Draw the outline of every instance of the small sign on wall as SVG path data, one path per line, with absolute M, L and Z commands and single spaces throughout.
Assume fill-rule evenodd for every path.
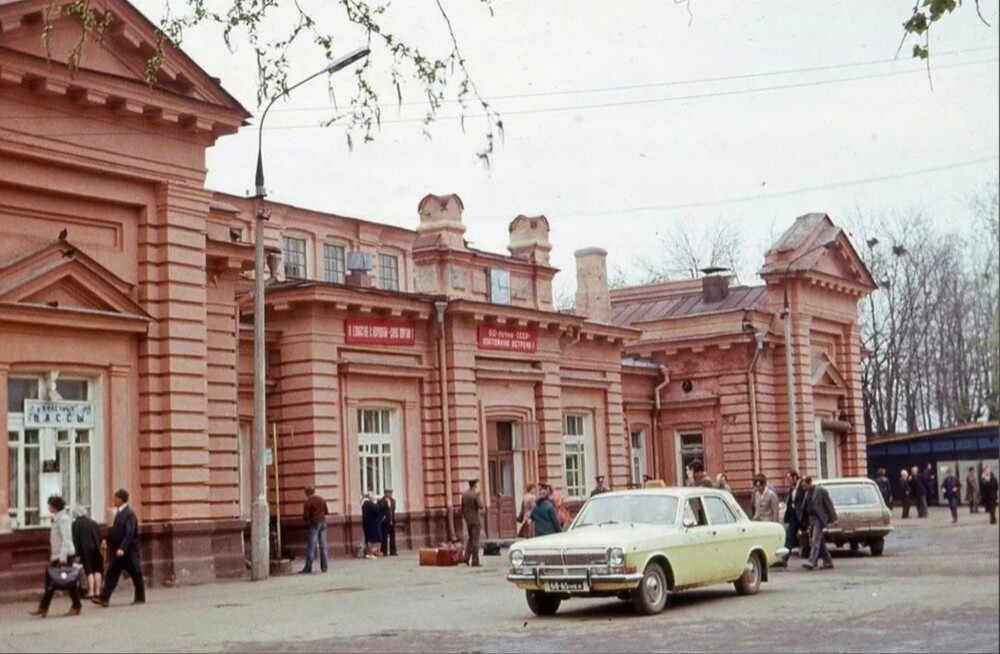
M 415 341 L 415 326 L 412 322 L 349 318 L 345 320 L 345 342 L 349 344 L 392 345 L 413 345 Z
M 48 401 L 24 399 L 24 427 L 28 429 L 46 428 L 79 429 L 89 429 L 94 427 L 94 421 L 93 406 L 91 402 L 62 400 L 58 401 Z
M 478 330 L 478 345 L 481 349 L 534 353 L 537 349 L 538 332 L 534 330 L 487 325 L 479 325 Z

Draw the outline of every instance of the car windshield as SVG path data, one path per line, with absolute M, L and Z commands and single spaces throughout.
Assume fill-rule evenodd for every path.
M 879 502 L 878 494 L 874 486 L 866 484 L 831 484 L 826 487 L 834 505 L 838 507 L 877 505 Z
M 661 494 L 612 495 L 598 496 L 591 499 L 583 508 L 573 524 L 573 529 L 592 525 L 610 523 L 621 523 L 663 525 L 673 525 L 676 520 L 678 501 L 675 496 Z

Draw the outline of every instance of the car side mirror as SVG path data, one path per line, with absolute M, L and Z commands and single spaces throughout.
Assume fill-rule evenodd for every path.
M 697 525 L 697 521 L 693 518 L 689 517 L 685 517 L 682 521 L 683 526 L 686 528 L 690 528 Z

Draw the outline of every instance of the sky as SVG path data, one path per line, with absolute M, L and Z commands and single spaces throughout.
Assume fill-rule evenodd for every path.
M 348 70 L 301 87 L 270 111 L 265 125 L 263 149 L 269 196 L 274 201 L 411 228 L 418 225 L 417 203 L 426 193 L 458 193 L 465 205 L 466 238 L 477 248 L 506 253 L 508 223 L 517 215 L 545 215 L 550 221 L 557 294 L 569 295 L 575 285 L 574 250 L 595 245 L 607 249 L 609 268 L 634 273 L 637 259 L 659 263 L 677 226 L 698 235 L 724 220 L 739 233 L 747 271 L 757 271 L 766 248 L 801 214 L 823 211 L 844 227 L 854 216 L 920 209 L 945 231 L 971 225 L 965 197 L 976 188 L 998 180 L 998 1 L 982 0 L 983 25 L 970 1 L 935 25 L 931 33 L 931 72 L 910 56 L 911 42 L 896 56 L 909 3 L 775 1 L 764 4 L 616 0 L 492 1 L 493 14 L 474 0 L 442 0 L 475 83 L 505 121 L 505 134 L 488 169 L 476 161 L 484 132 L 473 108 L 462 132 L 456 104 L 444 107 L 427 140 L 418 121 L 425 108 L 413 88 L 404 87 L 404 106 L 398 108 L 387 76 L 388 54 L 376 46 L 369 57 L 386 107 L 376 141 L 348 148 L 342 126 L 320 126 L 338 110 L 346 105 L 354 86 Z M 252 112 L 257 112 L 255 62 L 242 41 L 230 53 L 216 31 L 201 29 L 188 33 L 181 47 Z M 258 130 L 253 125 L 220 140 L 207 154 L 209 188 L 241 195 L 252 192 Z M 386 19 L 406 38 L 433 53 L 450 49 L 448 30 L 433 0 L 408 0 L 390 5 Z M 324 67 L 321 54 L 296 48 L 289 77 L 293 82 Z M 364 44 L 363 35 L 346 28 L 338 31 L 337 54 Z M 163 14 L 163 0 L 139 0 L 136 5 L 155 22 Z

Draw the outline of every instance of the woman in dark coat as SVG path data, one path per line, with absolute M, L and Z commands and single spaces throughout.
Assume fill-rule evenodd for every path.
M 366 558 L 373 559 L 378 558 L 378 552 L 381 546 L 382 541 L 380 512 L 377 505 L 373 499 L 371 492 L 365 492 L 362 504 L 362 525 L 364 534 Z
M 72 537 L 77 556 L 82 564 L 84 571 L 88 578 L 88 594 L 96 594 L 100 592 L 104 568 L 103 557 L 101 551 L 101 538 L 99 526 L 97 522 L 88 517 L 85 509 L 78 507 L 73 512 L 74 520 L 71 527 Z

